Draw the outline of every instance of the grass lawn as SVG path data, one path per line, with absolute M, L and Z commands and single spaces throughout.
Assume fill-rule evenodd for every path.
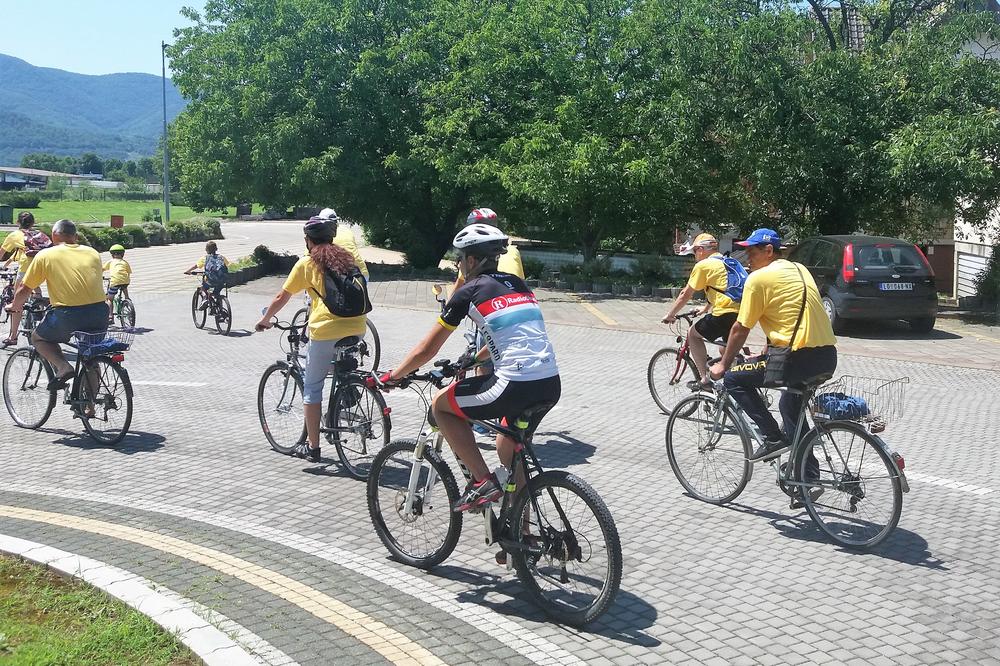
M 26 665 L 30 664 L 147 665 L 192 666 L 198 662 L 187 648 L 145 616 L 82 582 L 62 578 L 40 567 L 0 555 L 0 664 Z
M 143 214 L 153 209 L 160 209 L 161 217 L 163 213 L 162 202 L 148 201 L 83 201 L 62 200 L 58 201 L 42 201 L 36 209 L 28 209 L 34 216 L 37 223 L 51 223 L 64 218 L 81 223 L 101 222 L 106 224 L 110 222 L 110 215 L 124 215 L 126 224 L 141 224 Z M 182 221 L 199 214 L 188 207 L 171 205 L 171 221 Z M 226 215 L 235 216 L 235 207 L 226 210 Z M 219 212 L 207 212 L 200 215 L 218 216 Z M 14 215 L 15 222 L 20 209 L 15 208 Z

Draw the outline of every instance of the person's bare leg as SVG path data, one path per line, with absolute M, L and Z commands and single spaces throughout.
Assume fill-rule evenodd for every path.
M 707 381 L 708 375 L 708 357 L 706 343 L 704 339 L 695 327 L 690 327 L 688 334 L 689 351 L 699 373 L 699 378 L 703 383 Z
M 316 449 L 320 448 L 319 437 L 320 439 L 320 425 L 322 414 L 322 403 L 304 404 L 303 407 L 308 442 L 311 449 Z
M 57 378 L 72 374 L 73 368 L 66 359 L 59 344 L 50 342 L 39 338 L 36 334 L 32 334 L 32 341 L 37 351 L 51 364 Z
M 466 418 L 455 414 L 452 410 L 444 391 L 440 391 L 434 399 L 432 409 L 439 428 L 455 454 L 469 470 L 474 480 L 478 482 L 486 478 L 491 473 L 476 443 L 474 434 Z
M 10 314 L 11 320 L 10 318 L 11 325 L 9 334 L 6 340 L 12 341 L 16 344 L 18 332 L 22 318 L 22 312 L 13 312 Z

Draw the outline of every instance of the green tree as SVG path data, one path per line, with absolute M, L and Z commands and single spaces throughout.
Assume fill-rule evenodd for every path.
M 104 164 L 100 157 L 94 153 L 83 153 L 79 159 L 79 165 L 80 173 L 97 174 L 103 174 L 104 168 Z

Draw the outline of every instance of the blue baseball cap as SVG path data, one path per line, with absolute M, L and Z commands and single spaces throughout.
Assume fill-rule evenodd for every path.
M 766 228 L 762 228 L 755 230 L 745 241 L 736 242 L 736 245 L 746 247 L 770 244 L 776 249 L 781 249 L 781 240 L 780 236 L 775 230 Z

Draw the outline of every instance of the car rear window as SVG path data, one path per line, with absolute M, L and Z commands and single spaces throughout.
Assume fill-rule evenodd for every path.
M 885 244 L 855 247 L 855 269 L 873 271 L 899 269 L 912 271 L 925 269 L 924 263 L 917 250 L 913 245 L 905 244 Z

